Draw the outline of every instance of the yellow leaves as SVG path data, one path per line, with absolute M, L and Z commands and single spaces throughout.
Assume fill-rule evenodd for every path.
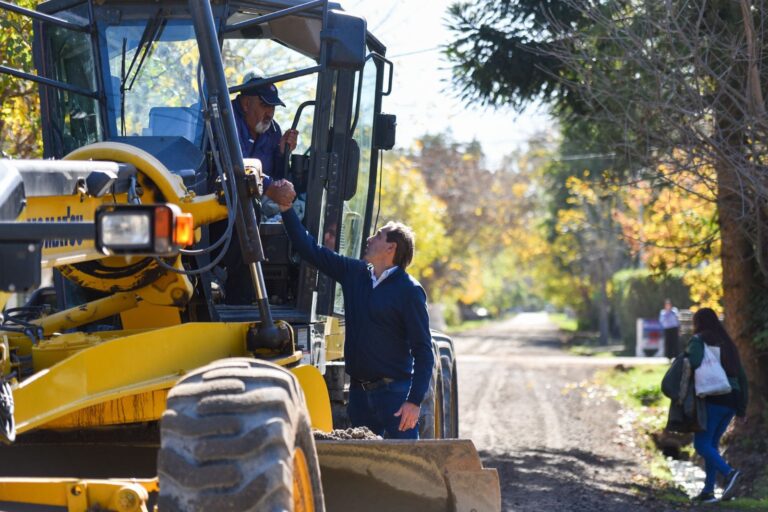
M 713 186 L 715 179 L 715 170 L 694 161 L 692 166 L 697 172 L 688 171 L 681 163 L 669 162 L 659 165 L 657 170 L 670 184 L 660 189 L 654 189 L 647 183 L 640 183 L 628 190 L 625 203 L 628 209 L 615 215 L 633 252 L 640 255 L 649 268 L 665 272 L 675 269 L 683 269 L 683 282 L 690 287 L 692 302 L 717 309 L 722 292 L 721 286 L 720 247 L 716 205 L 716 191 Z M 674 155 L 681 160 L 686 157 L 680 150 Z
M 417 279 L 428 279 L 434 276 L 434 271 L 430 266 L 436 261 L 450 254 L 451 241 L 446 237 L 444 224 L 445 206 L 439 199 L 431 195 L 420 173 L 414 169 L 414 163 L 408 158 L 401 157 L 393 162 L 385 158 L 383 188 L 381 198 L 381 215 L 379 224 L 383 225 L 387 220 L 398 220 L 408 225 L 414 230 L 416 238 L 416 250 L 414 260 L 409 270 Z
M 42 157 L 42 148 L 39 121 L 39 99 L 36 85 L 3 74 L 0 78 L 0 150 L 16 158 Z M 32 72 L 32 43 L 31 22 L 22 16 L 4 11 L 0 16 L 0 62 L 8 66 Z M 33 8 L 38 2 L 28 0 L 17 2 L 21 6 Z
M 477 257 L 473 257 L 468 262 L 469 275 L 464 285 L 463 290 L 458 299 L 465 304 L 473 304 L 478 302 L 482 299 L 485 292 L 485 289 L 483 285 L 482 272 L 483 264 Z
M 522 183 L 515 183 L 512 187 L 512 193 L 515 198 L 520 198 L 524 197 L 527 193 L 529 188 L 528 184 Z
M 585 211 L 580 209 L 570 209 L 566 210 L 561 210 L 558 212 L 557 227 L 557 231 L 562 234 L 570 232 L 578 231 L 586 227 L 588 223 Z
M 722 267 L 721 262 L 719 259 L 699 266 L 686 272 L 682 280 L 690 289 L 691 300 L 699 307 L 708 307 L 714 309 L 717 313 L 722 313 L 723 309 L 720 303 L 720 299 L 722 296 Z
M 597 196 L 591 183 L 574 176 L 569 176 L 566 181 L 566 186 L 572 195 L 568 199 L 568 204 L 577 205 L 586 202 L 586 203 L 593 204 L 597 202 Z M 584 172 L 586 176 L 590 173 Z
M 188 52 L 181 55 L 180 61 L 183 66 L 192 66 L 196 64 L 198 55 L 191 53 L 193 52 Z

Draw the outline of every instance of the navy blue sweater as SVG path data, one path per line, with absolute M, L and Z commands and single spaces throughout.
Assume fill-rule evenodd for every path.
M 345 308 L 345 346 L 344 350 L 346 371 L 352 378 L 364 381 L 375 380 L 385 377 L 400 380 L 411 379 L 411 386 L 407 401 L 420 405 L 428 389 L 434 364 L 425 292 L 419 283 L 399 267 L 374 289 L 368 265 L 365 261 L 342 256 L 317 244 L 306 231 L 293 210 L 290 209 L 282 214 L 287 233 L 295 248 L 304 259 L 342 285 Z

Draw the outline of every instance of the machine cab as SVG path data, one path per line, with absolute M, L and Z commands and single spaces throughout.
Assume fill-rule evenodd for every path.
M 350 257 L 359 257 L 370 226 L 380 149 L 389 149 L 393 143 L 394 120 L 381 114 L 382 98 L 391 88 L 392 66 L 383 56 L 386 48 L 365 29 L 365 21 L 342 12 L 339 6 L 322 1 L 303 2 L 295 0 L 216 2 L 212 4 L 218 40 L 201 40 L 187 2 L 53 0 L 39 5 L 38 10 L 59 20 L 55 22 L 36 20 L 35 62 L 39 74 L 51 83 L 40 87 L 45 158 L 60 158 L 85 145 L 105 141 L 123 142 L 149 152 L 182 180 L 187 189 L 199 195 L 216 192 L 216 153 L 213 149 L 209 94 L 210 77 L 206 77 L 201 64 L 201 51 L 220 55 L 231 100 L 236 98 L 248 71 L 278 86 L 286 108 L 279 107 L 275 117 L 284 131 L 294 125 L 300 131 L 299 144 L 284 168 L 264 169 L 267 174 L 290 179 L 298 189 L 304 225 L 321 243 Z M 343 314 L 343 306 L 334 284 L 292 258 L 277 216 L 265 204 L 260 216 L 261 238 L 267 260 L 263 264 L 269 299 L 281 318 L 281 307 L 287 319 L 308 321 L 317 314 Z M 210 290 L 218 278 L 211 272 L 205 299 L 211 318 L 241 320 L 246 308 L 226 308 L 231 302 Z M 216 231 L 204 229 L 203 243 L 212 243 Z

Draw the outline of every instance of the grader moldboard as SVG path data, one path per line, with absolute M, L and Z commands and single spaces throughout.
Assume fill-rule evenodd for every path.
M 6 309 L 0 331 L 0 455 L 0 506 L 1 510 L 134 511 L 410 510 L 493 511 L 501 509 L 496 470 L 484 469 L 471 441 L 458 439 L 457 368 L 451 339 L 434 332 L 435 368 L 418 441 L 356 440 L 315 442 L 312 432 L 344 428 L 345 379 L 343 355 L 344 311 L 337 286 L 293 255 L 286 235 L 261 196 L 261 163 L 242 158 L 229 96 L 249 87 L 280 82 L 282 96 L 297 106 L 293 126 L 310 119 L 311 129 L 301 126 L 309 145 L 271 173 L 291 180 L 300 194 L 304 225 L 311 234 L 344 255 L 358 257 L 371 226 L 380 152 L 394 145 L 395 117 L 382 113 L 382 99 L 392 91 L 392 67 L 382 43 L 367 30 L 365 21 L 324 0 L 203 1 L 51 0 L 32 11 L 0 1 L 4 16 L 28 18 L 34 24 L 34 72 L 0 65 L 0 72 L 39 84 L 44 161 L 0 160 L 0 284 L 6 291 L 31 292 L 25 305 Z M 228 291 L 235 275 L 230 254 L 236 253 L 253 300 L 237 302 Z M 195 245 L 183 250 L 173 219 L 193 215 Z M 261 79 L 243 86 L 238 72 L 257 66 Z M 38 288 L 41 267 L 52 270 L 52 285 Z M 120 217 L 128 206 L 148 216 Z M 11 295 L 0 291 L 0 307 Z M 172 205 L 168 213 L 154 205 Z

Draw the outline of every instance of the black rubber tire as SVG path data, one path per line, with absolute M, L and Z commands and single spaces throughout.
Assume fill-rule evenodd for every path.
M 455 362 L 451 356 L 450 352 L 441 351 L 440 365 L 442 376 L 443 402 L 443 414 L 444 438 L 458 438 L 458 406 L 457 387 L 455 369 Z
M 443 424 L 442 417 L 436 419 L 436 411 L 441 415 L 442 408 L 438 403 L 439 400 L 442 405 L 442 378 L 438 362 L 440 357 L 436 344 L 433 343 L 433 350 L 435 354 L 435 363 L 428 390 L 421 405 L 419 423 L 419 439 L 437 439 L 442 437 L 443 431 Z
M 293 509 L 293 463 L 295 450 L 301 448 L 306 458 L 315 511 L 324 511 L 324 505 L 318 460 L 303 394 L 297 381 L 290 372 L 270 363 L 246 358 L 232 358 L 214 362 L 185 376 L 169 393 L 166 410 L 161 419 L 161 445 L 158 455 L 158 472 L 160 487 L 158 506 L 161 511 L 279 512 Z
M 450 406 L 451 410 L 450 415 L 450 425 L 449 432 L 447 437 L 452 438 L 459 438 L 460 427 L 459 406 L 458 380 L 457 367 L 455 358 L 452 364 L 451 383 L 451 397 Z

